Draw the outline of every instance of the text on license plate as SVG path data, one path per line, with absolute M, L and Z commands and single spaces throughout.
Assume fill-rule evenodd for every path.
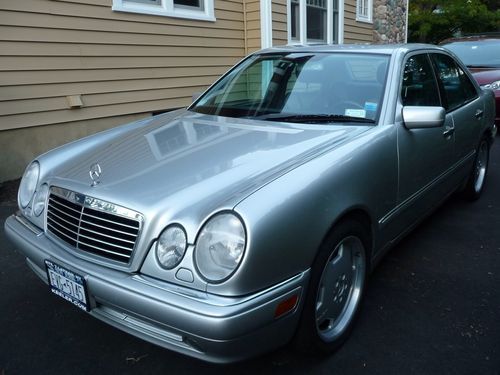
M 76 306 L 88 312 L 88 306 L 85 280 L 83 277 L 49 260 L 45 260 L 49 284 L 52 292 L 72 303 Z

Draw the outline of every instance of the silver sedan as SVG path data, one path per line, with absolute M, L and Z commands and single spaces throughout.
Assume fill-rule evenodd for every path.
M 445 49 L 427 45 L 353 46 L 290 47 L 267 49 L 251 55 L 225 74 L 188 108 L 159 115 L 94 135 L 41 155 L 27 167 L 19 189 L 19 211 L 4 224 L 8 236 L 25 255 L 29 267 L 60 297 L 115 327 L 169 349 L 212 362 L 231 362 L 254 356 L 288 343 L 305 352 L 332 353 L 347 338 L 360 308 L 369 272 L 390 248 L 455 191 L 472 200 L 480 197 L 485 183 L 490 146 L 496 135 L 493 92 L 481 90 L 461 63 Z

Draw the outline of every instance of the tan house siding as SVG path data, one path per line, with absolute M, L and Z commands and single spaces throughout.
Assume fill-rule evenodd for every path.
M 261 41 L 260 6 L 260 0 L 242 0 L 244 1 L 246 21 L 245 23 L 246 31 L 247 49 L 247 53 L 250 53 L 260 49 L 261 47 Z
M 24 165 L 38 153 L 72 139 L 71 134 L 81 137 L 101 129 L 105 121 L 97 120 L 122 116 L 122 120 L 150 115 L 154 112 L 188 105 L 194 92 L 202 91 L 219 76 L 245 55 L 243 0 L 215 0 L 215 22 L 200 21 L 111 11 L 112 0 L 3 0 L 0 4 L 0 146 L 5 146 L 0 157 L 0 181 L 15 177 L 21 172 L 5 161 L 6 155 L 14 154 Z M 60 129 L 52 133 L 53 139 L 44 141 L 34 150 L 23 148 L 16 150 L 10 149 L 8 140 L 18 131 L 17 145 L 30 137 L 19 129 L 60 124 Z M 71 109 L 67 101 L 69 95 L 80 95 L 84 107 Z M 82 126 L 83 132 L 66 128 Z M 117 125 L 117 121 L 108 121 L 109 127 Z
M 344 7 L 344 43 L 369 43 L 373 42 L 373 23 L 362 22 L 356 21 L 356 0 L 346 0 Z
M 287 26 L 287 11 L 286 0 L 272 0 L 272 23 L 273 37 L 272 35 L 273 42 L 273 46 L 281 45 L 285 45 L 288 43 Z

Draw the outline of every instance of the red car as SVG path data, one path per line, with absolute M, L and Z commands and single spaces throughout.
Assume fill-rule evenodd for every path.
M 467 66 L 480 86 L 484 89 L 492 89 L 496 98 L 496 115 L 495 122 L 498 128 L 500 125 L 500 35 L 490 36 L 486 34 L 481 36 L 473 36 L 447 39 L 440 43 L 440 45 L 450 50 L 462 60 Z

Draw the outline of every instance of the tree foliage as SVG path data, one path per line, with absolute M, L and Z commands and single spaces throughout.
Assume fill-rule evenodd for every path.
M 437 43 L 442 40 L 453 36 L 467 34 L 474 34 L 488 32 L 500 32 L 500 11 L 498 8 L 498 0 L 409 0 L 409 31 L 408 40 L 411 42 L 416 42 Z

